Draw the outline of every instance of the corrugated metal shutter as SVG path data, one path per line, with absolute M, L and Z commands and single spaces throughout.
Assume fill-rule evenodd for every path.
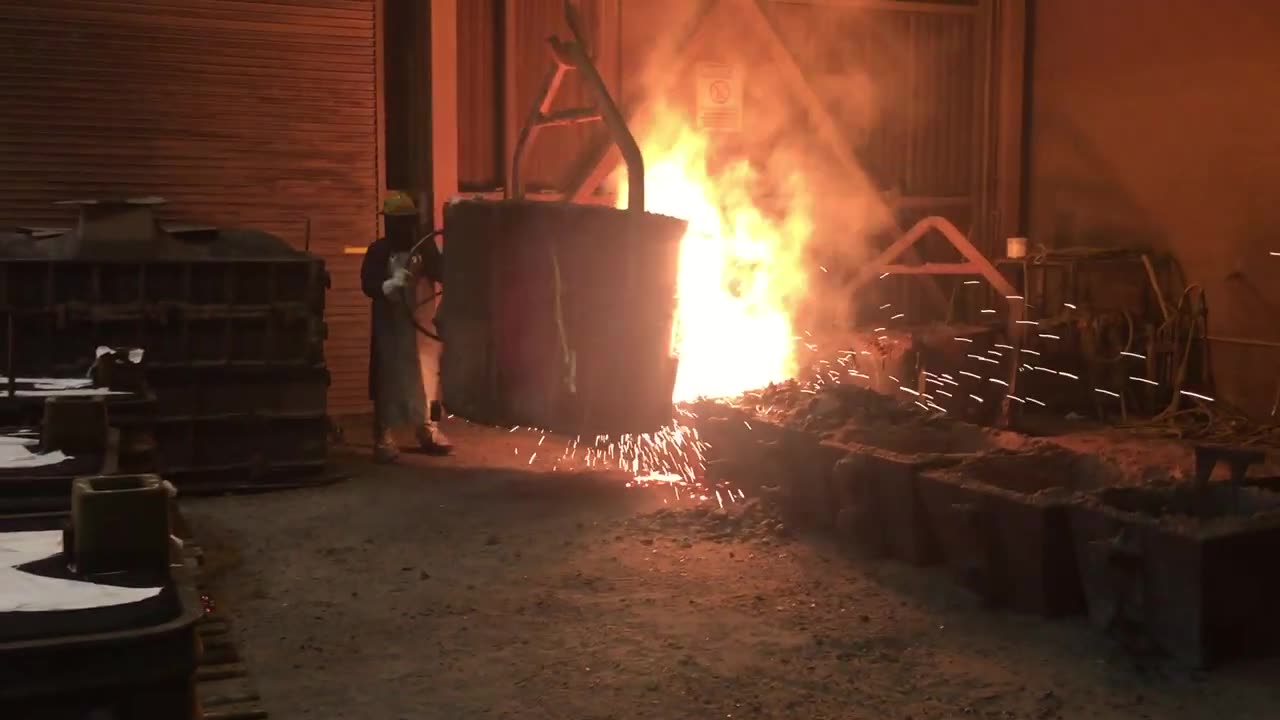
M 327 356 L 333 375 L 329 411 L 336 414 L 365 411 L 368 315 L 358 284 L 358 256 L 343 256 L 344 245 L 365 245 L 376 231 L 378 183 L 377 0 L 0 0 L 0 226 L 19 224 L 66 226 L 71 220 L 53 201 L 91 196 L 157 194 L 171 201 L 161 214 L 168 219 L 260 228 L 277 234 L 302 248 L 311 218 L 310 248 L 326 259 L 333 281 L 328 303 L 329 337 Z

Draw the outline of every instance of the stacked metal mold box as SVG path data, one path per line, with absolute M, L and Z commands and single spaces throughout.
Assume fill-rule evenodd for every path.
M 710 443 L 708 481 L 726 479 L 750 493 L 779 500 L 790 524 L 822 528 L 879 557 L 942 569 L 989 607 L 1050 618 L 1085 616 L 1100 630 L 1140 653 L 1160 651 L 1184 665 L 1203 669 L 1246 657 L 1280 654 L 1280 617 L 1272 610 L 1280 600 L 1280 578 L 1263 570 L 1280 549 L 1280 477 L 1245 475 L 1267 455 L 1254 448 L 1195 445 L 1195 481 L 1136 479 L 1097 455 L 1077 452 L 1048 441 L 1034 441 L 1015 448 L 956 453 L 903 452 L 849 442 L 823 442 L 818 434 L 771 423 L 739 409 L 702 402 L 694 411 L 701 440 Z M 1212 479 L 1215 464 L 1228 466 L 1230 481 Z
M 323 350 L 325 337 L 324 306 L 328 278 L 323 261 L 267 233 L 206 227 L 163 227 L 150 215 L 155 200 L 80 203 L 80 224 L 71 231 L 28 229 L 0 236 L 0 309 L 9 326 L 0 333 L 0 354 L 18 376 L 56 377 L 83 373 L 98 346 L 140 348 L 148 384 L 155 399 L 154 430 L 157 443 L 157 470 L 180 487 L 257 483 L 319 471 L 326 462 L 329 427 L 325 397 L 329 381 Z

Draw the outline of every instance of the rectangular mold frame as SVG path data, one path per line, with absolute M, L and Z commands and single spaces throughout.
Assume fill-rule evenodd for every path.
M 1193 667 L 1208 668 L 1236 658 L 1274 654 L 1280 643 L 1280 576 L 1269 571 L 1280 549 L 1280 509 L 1243 518 L 1229 527 L 1205 528 L 1186 522 L 1167 522 L 1139 512 L 1129 512 L 1108 504 L 1105 498 L 1116 489 L 1097 492 L 1070 508 L 1070 521 L 1091 620 L 1100 627 L 1113 628 L 1119 622 L 1142 631 L 1168 653 Z
M 992 606 L 1048 617 L 1072 616 L 1084 612 L 1085 602 L 1077 567 L 1068 510 L 1072 503 L 1071 491 L 1046 495 L 1022 492 L 987 480 L 980 469 L 961 467 L 923 472 L 918 480 L 921 498 L 946 564 L 962 584 Z M 1065 479 L 1062 486 L 1044 483 L 1041 490 L 1070 485 Z M 1033 455 L 1026 455 L 1028 462 L 1038 461 Z

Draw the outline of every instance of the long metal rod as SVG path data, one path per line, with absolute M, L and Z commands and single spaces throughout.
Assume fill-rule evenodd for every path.
M 1280 348 L 1280 341 L 1265 340 L 1259 339 L 1239 337 L 1211 336 L 1204 338 L 1211 342 L 1244 346 L 1272 348 Z
M 1170 317 L 1170 311 L 1159 282 L 1157 276 L 1154 266 L 1150 259 L 1149 255 L 1143 254 L 1141 258 L 1147 277 L 1160 308 L 1163 320 L 1167 322 Z
M 996 209 L 992 201 L 994 175 L 992 171 L 995 135 L 998 131 L 998 114 L 993 109 L 996 74 L 1003 71 L 995 58 L 994 39 L 999 36 L 997 0 L 983 0 L 978 6 L 981 12 L 975 20 L 975 34 L 979 40 L 981 72 L 976 74 L 974 91 L 979 107 L 975 124 L 978 128 L 977 145 L 979 149 L 979 162 L 975 164 L 976 177 L 971 178 L 971 187 L 973 194 L 974 221 L 970 230 L 970 236 L 989 253 L 998 243 L 994 231 L 999 225 L 996 216 Z
M 978 11 L 977 6 L 959 4 L 951 5 L 939 3 L 908 0 L 772 0 L 777 4 L 781 5 L 842 7 L 881 12 L 910 12 L 953 15 L 975 15 Z

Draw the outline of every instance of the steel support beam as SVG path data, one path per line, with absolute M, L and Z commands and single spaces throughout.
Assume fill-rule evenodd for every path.
M 519 67 L 518 63 L 519 43 L 519 0 L 504 0 L 502 21 L 503 35 L 502 55 L 503 67 L 501 78 L 501 86 L 503 99 L 502 128 L 503 145 L 501 157 L 507 160 L 501 165 L 504 169 L 504 193 L 510 193 L 513 185 L 511 176 L 521 127 L 519 100 Z
M 458 54 L 457 49 L 458 27 L 457 0 L 430 0 L 430 52 L 432 113 L 430 122 L 432 173 L 432 196 L 435 228 L 443 228 L 443 207 L 449 198 L 457 194 L 459 186 L 458 153 Z
M 999 239 L 1022 234 L 1022 190 L 1027 17 L 1027 0 L 995 0 L 996 29 L 991 51 L 995 54 L 995 104 L 991 131 L 994 135 L 993 222 L 994 238 Z
M 386 80 L 387 66 L 387 44 L 385 34 L 386 8 L 386 0 L 375 0 L 375 115 L 376 137 L 376 186 L 378 197 L 374 198 L 374 207 L 380 207 L 387 188 L 387 160 L 386 156 L 387 136 Z M 382 237 L 385 231 L 381 214 L 376 214 L 374 220 L 373 237 Z

